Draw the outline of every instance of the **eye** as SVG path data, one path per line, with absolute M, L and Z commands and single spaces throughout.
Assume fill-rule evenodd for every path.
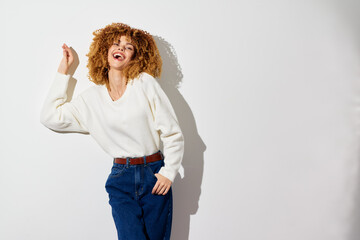
M 131 49 L 133 48 L 129 47 L 126 49 L 133 50 Z

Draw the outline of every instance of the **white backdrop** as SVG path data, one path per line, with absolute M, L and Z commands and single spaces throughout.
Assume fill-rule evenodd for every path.
M 182 176 L 178 175 L 173 185 L 174 207 L 172 240 L 198 239 L 287 240 L 360 240 L 360 167 L 359 163 L 360 111 L 360 2 L 355 0 L 311 0 L 287 1 L 283 0 L 193 1 L 61 1 L 23 1 L 1 3 L 1 69 L 0 206 L 0 239 L 13 240 L 116 239 L 116 231 L 104 186 L 113 161 L 89 135 L 56 133 L 42 126 L 39 120 L 41 107 L 62 57 L 61 45 L 65 43 L 74 49 L 79 61 L 74 77 L 76 81 L 74 96 L 93 84 L 87 78 L 86 55 L 95 30 L 113 22 L 122 22 L 147 31 L 155 36 L 164 61 L 164 71 L 160 82 L 171 101 L 179 119 L 185 138 L 185 151 Z

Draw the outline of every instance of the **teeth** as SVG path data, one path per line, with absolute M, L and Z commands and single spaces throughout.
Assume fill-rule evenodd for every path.
M 117 57 L 119 57 L 123 59 L 123 56 L 121 54 L 117 53 L 116 53 L 112 56 L 116 58 Z

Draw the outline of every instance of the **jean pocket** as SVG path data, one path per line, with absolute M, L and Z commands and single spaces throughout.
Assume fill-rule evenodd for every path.
M 122 175 L 125 171 L 126 169 L 126 165 L 122 164 L 114 164 L 112 168 L 111 167 L 111 172 L 109 176 L 110 177 L 118 177 Z
M 146 164 L 146 170 L 147 168 L 149 172 L 153 177 L 153 178 L 157 179 L 157 176 L 156 178 L 155 173 L 158 173 L 160 169 L 164 164 L 162 160 L 154 162 L 153 162 Z

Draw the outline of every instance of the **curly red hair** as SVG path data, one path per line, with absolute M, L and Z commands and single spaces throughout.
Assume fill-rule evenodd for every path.
M 98 85 L 102 85 L 106 84 L 107 88 L 110 89 L 108 75 L 109 68 L 108 61 L 108 50 L 111 46 L 119 37 L 124 35 L 129 39 L 134 46 L 135 50 L 133 58 L 126 67 L 122 71 L 127 80 L 127 84 L 130 79 L 136 78 L 141 72 L 145 72 L 155 77 L 160 77 L 162 68 L 162 60 L 155 42 L 151 34 L 143 30 L 133 28 L 123 23 L 113 23 L 93 32 L 94 37 L 89 49 L 89 53 L 85 55 L 88 57 L 88 62 L 87 67 L 89 70 L 88 79 Z

